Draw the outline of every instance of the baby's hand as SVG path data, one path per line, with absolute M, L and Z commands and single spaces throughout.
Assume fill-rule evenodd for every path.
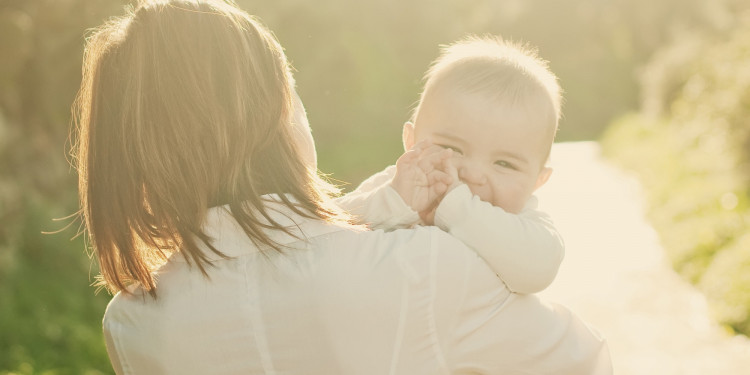
M 432 144 L 428 141 L 421 141 L 410 150 L 403 154 L 396 163 L 396 172 L 391 185 L 399 194 L 406 204 L 415 211 L 421 213 L 434 208 L 443 195 L 454 182 L 454 177 L 445 171 L 446 162 L 452 155 L 452 151 Z
M 450 177 L 451 182 L 445 190 L 443 196 L 457 186 L 458 186 L 460 181 L 457 169 L 453 164 L 450 157 L 444 159 L 442 164 L 438 168 Z M 419 212 L 420 217 L 425 225 L 434 225 L 434 220 L 435 212 L 442 198 L 442 196 L 435 200 L 432 205 Z

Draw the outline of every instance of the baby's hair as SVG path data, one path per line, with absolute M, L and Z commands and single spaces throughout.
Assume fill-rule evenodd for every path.
M 436 91 L 446 89 L 487 95 L 489 99 L 496 99 L 515 105 L 533 105 L 538 112 L 540 105 L 549 105 L 554 126 L 551 131 L 553 139 L 561 113 L 562 92 L 556 76 L 550 70 L 547 62 L 538 56 L 537 50 L 529 45 L 505 40 L 498 36 L 479 36 L 471 35 L 448 45 L 442 45 L 439 57 L 431 64 L 424 77 L 425 85 L 419 103 L 413 112 L 412 120 L 416 119 L 420 106 L 427 96 Z

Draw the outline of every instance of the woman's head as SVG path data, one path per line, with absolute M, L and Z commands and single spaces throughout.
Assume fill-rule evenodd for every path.
M 145 1 L 122 17 L 107 22 L 90 36 L 84 57 L 82 85 L 74 107 L 77 126 L 75 150 L 82 207 L 91 241 L 98 256 L 105 284 L 113 291 L 123 290 L 130 281 L 139 281 L 150 291 L 155 285 L 151 273 L 154 265 L 177 248 L 205 273 L 206 257 L 198 248 L 198 240 L 217 252 L 201 229 L 208 207 L 227 204 L 246 232 L 256 243 L 278 248 L 263 231 L 264 226 L 257 213 L 265 217 L 261 194 L 279 193 L 285 203 L 301 214 L 334 221 L 339 215 L 323 204 L 326 200 L 325 184 L 317 177 L 315 167 L 298 142 L 300 126 L 293 126 L 294 95 L 289 66 L 281 47 L 270 32 L 255 19 L 232 5 L 221 1 L 175 0 L 171 1 Z M 294 204 L 284 194 L 294 197 Z

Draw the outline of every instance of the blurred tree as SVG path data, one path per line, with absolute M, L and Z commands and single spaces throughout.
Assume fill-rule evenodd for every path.
M 109 15 L 119 13 L 122 3 L 74 0 L 54 1 L 10 1 L 0 3 L 0 302 L 0 373 L 11 371 L 24 374 L 39 373 L 79 373 L 98 374 L 110 372 L 100 328 L 101 315 L 108 298 L 104 294 L 94 298 L 90 284 L 91 260 L 86 257 L 82 240 L 69 242 L 77 227 L 58 235 L 43 235 L 42 231 L 53 231 L 64 226 L 50 220 L 76 212 L 77 203 L 74 178 L 65 159 L 65 147 L 69 123 L 69 108 L 80 80 L 80 61 L 85 29 L 100 23 Z
M 750 89 L 750 14 L 747 2 L 733 2 L 724 4 L 737 12 L 727 12 L 730 27 L 686 30 L 653 55 L 652 61 L 642 70 L 643 106 L 639 114 L 619 120 L 604 139 L 605 149 L 626 166 L 638 172 L 650 198 L 650 217 L 659 233 L 669 258 L 677 271 L 704 292 L 717 319 L 739 333 L 750 334 L 750 281 L 747 270 L 750 265 L 750 236 L 747 230 L 750 219 Z

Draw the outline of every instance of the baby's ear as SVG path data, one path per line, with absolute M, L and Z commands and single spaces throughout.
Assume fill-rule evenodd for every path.
M 534 189 L 535 190 L 536 190 L 545 184 L 549 179 L 552 173 L 553 169 L 549 167 L 543 167 L 539 173 Z
M 403 126 L 402 137 L 402 141 L 404 146 L 404 150 L 407 151 L 411 149 L 415 145 L 414 124 L 408 120 Z

